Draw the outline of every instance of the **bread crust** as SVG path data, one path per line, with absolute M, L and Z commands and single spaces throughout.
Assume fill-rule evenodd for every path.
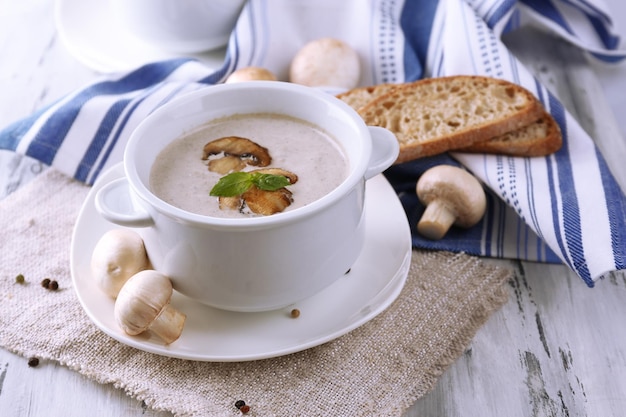
M 553 153 L 559 150 L 562 146 L 562 134 L 559 126 L 555 119 L 547 112 L 543 112 L 545 113 L 536 121 L 529 125 L 482 142 L 476 143 L 469 147 L 455 150 L 459 152 L 499 154 L 514 156 L 526 156 L 530 157 L 539 156 L 545 156 Z
M 479 142 L 483 142 L 530 124 L 539 119 L 544 111 L 540 102 L 525 88 L 505 80 L 482 76 L 459 75 L 455 76 L 431 78 L 379 89 L 382 93 L 357 110 L 367 125 L 380 126 L 387 128 L 395 134 L 400 144 L 400 152 L 396 164 L 461 148 L 466 148 Z M 377 89 L 373 89 L 369 92 L 374 95 Z

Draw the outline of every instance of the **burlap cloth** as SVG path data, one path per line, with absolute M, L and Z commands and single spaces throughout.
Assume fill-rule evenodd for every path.
M 23 356 L 58 362 L 100 383 L 112 384 L 157 410 L 168 410 L 179 416 L 218 416 L 239 415 L 233 403 L 242 398 L 251 406 L 250 416 L 300 415 L 305 416 L 399 416 L 417 399 L 432 389 L 441 373 L 462 354 L 479 327 L 506 301 L 506 281 L 512 276 L 510 271 L 485 264 L 476 258 L 461 254 L 414 251 L 408 280 L 400 296 L 385 312 L 361 327 L 329 343 L 301 352 L 278 358 L 238 363 L 210 363 L 173 359 L 143 352 L 117 342 L 99 330 L 84 313 L 73 290 L 69 267 L 69 252 L 73 224 L 89 188 L 50 169 L 0 203 L 0 229 L 2 233 L 0 255 L 0 345 Z M 39 283 L 45 276 L 59 281 L 60 291 L 53 292 L 43 289 Z M 21 273 L 26 277 L 26 284 L 17 284 L 14 277 Z

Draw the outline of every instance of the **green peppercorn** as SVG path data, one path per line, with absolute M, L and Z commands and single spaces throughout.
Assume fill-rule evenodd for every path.
M 15 282 L 19 284 L 24 284 L 25 282 L 25 278 L 23 274 L 18 274 L 15 279 Z
M 298 309 L 292 309 L 290 314 L 292 318 L 298 318 L 300 315 L 300 310 Z

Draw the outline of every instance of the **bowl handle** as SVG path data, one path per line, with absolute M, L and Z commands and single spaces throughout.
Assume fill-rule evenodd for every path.
M 399 144 L 394 134 L 387 129 L 375 126 L 368 126 L 372 140 L 372 152 L 367 170 L 364 175 L 366 180 L 371 178 L 379 174 L 392 165 L 397 159 L 399 152 Z
M 101 187 L 96 194 L 94 204 L 96 209 L 102 217 L 111 222 L 122 226 L 135 227 L 145 227 L 152 226 L 154 222 L 150 214 L 135 203 L 133 201 L 129 184 L 126 178 L 119 178 Z

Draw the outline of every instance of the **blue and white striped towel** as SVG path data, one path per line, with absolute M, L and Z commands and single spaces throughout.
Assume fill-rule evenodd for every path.
M 0 147 L 32 156 L 90 185 L 102 171 L 122 160 L 123 149 L 130 133 L 142 119 L 161 104 L 186 93 L 222 81 L 235 69 L 251 65 L 266 67 L 286 81 L 290 59 L 309 40 L 329 36 L 345 40 L 360 53 L 364 70 L 360 85 L 410 81 L 425 77 L 460 74 L 479 74 L 507 79 L 524 86 L 536 94 L 561 125 L 565 140 L 563 148 L 557 154 L 543 158 L 527 158 L 458 154 L 440 156 L 394 166 L 386 173 L 402 200 L 411 224 L 415 225 L 422 208 L 414 195 L 414 185 L 421 172 L 435 163 L 462 163 L 490 187 L 488 213 L 480 224 L 467 231 L 453 230 L 442 241 L 428 241 L 414 234 L 415 247 L 467 252 L 471 254 L 567 264 L 590 286 L 605 273 L 626 268 L 626 199 L 593 142 L 563 107 L 515 58 L 500 41 L 501 34 L 532 22 L 550 29 L 602 60 L 616 61 L 626 56 L 626 51 L 616 49 L 619 41 L 613 31 L 610 16 L 601 0 L 343 0 L 249 0 L 231 37 L 223 66 L 215 72 L 194 59 L 180 59 L 148 64 L 131 72 L 86 86 L 28 117 L 0 130 Z

